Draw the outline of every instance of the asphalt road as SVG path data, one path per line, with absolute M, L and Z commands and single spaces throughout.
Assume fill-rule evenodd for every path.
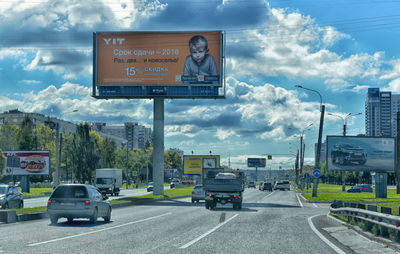
M 327 205 L 301 204 L 294 191 L 263 192 L 256 189 L 247 189 L 244 194 L 244 201 L 242 210 L 233 210 L 231 205 L 219 206 L 213 211 L 204 209 L 204 203 L 192 204 L 190 197 L 156 202 L 113 210 L 111 222 L 106 223 L 100 218 L 96 225 L 91 225 L 88 220 L 77 220 L 69 224 L 64 219 L 60 219 L 58 225 L 50 225 L 49 219 L 0 225 L 0 252 L 5 253 L 157 253 L 320 253 L 337 253 L 316 235 L 309 224 L 309 218 L 315 215 L 328 213 Z

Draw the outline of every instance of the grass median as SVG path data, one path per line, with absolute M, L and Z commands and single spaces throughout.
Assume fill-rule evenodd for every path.
M 130 203 L 133 202 L 141 200 L 148 200 L 166 198 L 183 196 L 187 196 L 191 195 L 192 189 L 193 191 L 194 186 L 187 186 L 189 187 L 180 188 L 168 189 L 164 190 L 164 196 L 162 195 L 156 196 L 152 193 L 140 196 L 125 197 L 125 198 L 110 200 L 110 204 Z M 16 209 L 16 213 L 19 214 L 31 214 L 36 213 L 45 212 L 47 208 L 46 206 L 40 206 L 42 207 L 28 208 Z
M 322 184 L 318 184 L 318 197 L 312 197 L 312 186 L 307 190 L 303 190 L 302 194 L 307 200 L 314 201 L 324 201 L 333 202 L 334 200 L 338 200 L 350 202 L 362 202 L 367 204 L 376 205 L 379 207 L 388 207 L 392 208 L 392 214 L 399 215 L 400 199 L 400 195 L 396 193 L 396 189 L 387 189 L 387 198 L 376 198 L 375 190 L 371 193 L 364 192 L 360 193 L 342 192 L 342 185 Z M 347 190 L 350 186 L 346 186 Z

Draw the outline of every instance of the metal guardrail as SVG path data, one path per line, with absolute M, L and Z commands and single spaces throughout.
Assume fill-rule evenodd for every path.
M 336 207 L 335 203 L 333 203 L 330 208 L 330 211 L 333 215 L 338 216 L 352 217 L 356 218 L 376 224 L 382 226 L 400 231 L 400 216 L 397 216 L 389 214 L 381 213 L 360 208 L 352 207 Z

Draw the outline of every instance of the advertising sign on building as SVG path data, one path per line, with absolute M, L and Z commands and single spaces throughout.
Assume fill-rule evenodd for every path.
M 266 159 L 264 158 L 248 158 L 248 167 L 266 167 Z
M 6 166 L 3 170 L 3 175 L 48 175 L 50 166 L 50 151 L 4 151 L 4 155 L 6 158 Z
M 202 174 L 203 167 L 204 169 L 211 168 L 219 168 L 220 166 L 220 156 L 218 155 L 198 155 L 200 156 L 194 155 L 186 155 L 183 157 L 184 163 L 184 174 Z
M 395 168 L 395 139 L 391 137 L 371 137 L 349 136 L 327 136 L 327 170 L 363 171 L 390 172 L 394 172 Z
M 94 65 L 93 96 L 100 98 L 151 98 L 157 96 L 169 97 L 173 98 L 186 97 L 218 96 L 218 88 L 223 86 L 224 81 L 223 74 L 224 66 L 223 34 L 220 30 L 210 32 L 94 32 Z

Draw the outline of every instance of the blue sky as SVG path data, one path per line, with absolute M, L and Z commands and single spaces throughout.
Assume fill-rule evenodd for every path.
M 264 154 L 287 154 L 296 152 L 299 145 L 298 134 L 304 131 L 306 147 L 306 161 L 311 164 L 314 157 L 313 145 L 317 140 L 319 117 L 319 98 L 317 94 L 294 88 L 297 84 L 320 91 L 327 112 L 344 116 L 349 113 L 364 113 L 348 119 L 348 135 L 364 134 L 365 130 L 364 105 L 368 87 L 375 87 L 400 93 L 400 1 L 394 0 L 223 0 L 182 0 L 168 1 L 126 0 L 18 1 L 6 0 L 0 2 L 0 104 L 0 112 L 16 108 L 28 112 L 36 112 L 57 117 L 78 108 L 78 113 L 63 115 L 66 119 L 78 123 L 100 121 L 111 125 L 133 120 L 152 128 L 152 100 L 96 100 L 90 96 L 92 81 L 92 34 L 96 31 L 125 31 L 224 30 L 226 34 L 226 100 L 186 100 L 178 99 L 165 101 L 165 147 L 181 148 L 187 154 L 208 154 L 210 150 L 215 154 L 221 154 L 222 163 L 227 164 L 229 155 L 232 167 L 245 168 L 248 157 L 260 157 Z M 324 135 L 342 135 L 342 119 L 325 114 Z M 279 166 L 286 167 L 293 165 L 294 159 L 292 155 L 277 155 L 268 163 L 273 169 Z M 303 129 L 313 122 L 309 130 Z

